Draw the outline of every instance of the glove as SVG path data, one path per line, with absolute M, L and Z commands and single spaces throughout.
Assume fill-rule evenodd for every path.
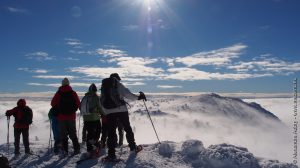
M 8 118 L 9 116 L 8 111 L 7 110 L 5 114 Z
M 141 94 L 138 96 L 138 100 L 143 100 L 147 101 L 145 94 L 142 92 L 138 92 Z

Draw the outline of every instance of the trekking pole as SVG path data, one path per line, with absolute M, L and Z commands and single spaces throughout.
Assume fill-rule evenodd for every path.
M 52 130 L 52 121 L 53 120 L 49 119 L 50 123 L 50 135 L 49 133 L 50 137 L 49 135 L 49 141 L 48 150 L 52 149 L 52 132 L 51 134 Z
M 154 125 L 149 112 L 145 102 L 145 100 L 143 100 L 145 108 L 146 108 L 147 113 L 150 120 L 155 133 L 159 143 L 160 145 L 161 143 L 158 136 L 157 132 Z
M 78 138 L 79 140 L 80 132 L 80 123 L 81 115 L 79 113 L 79 124 L 78 131 L 77 136 L 78 134 Z
M 7 129 L 8 127 L 7 134 L 7 153 L 9 156 L 9 146 L 10 148 L 9 139 L 9 130 L 10 120 L 10 116 L 7 116 Z

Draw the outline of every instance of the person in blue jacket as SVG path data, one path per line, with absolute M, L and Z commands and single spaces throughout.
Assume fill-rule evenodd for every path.
M 58 154 L 61 144 L 60 146 L 60 133 L 58 121 L 57 116 L 58 112 L 57 109 L 56 109 L 52 107 L 49 111 L 48 115 L 50 122 L 51 120 L 51 125 L 54 138 L 54 153 L 57 154 Z

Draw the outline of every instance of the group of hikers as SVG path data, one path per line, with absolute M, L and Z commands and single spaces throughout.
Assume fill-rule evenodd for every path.
M 61 153 L 64 155 L 68 155 L 68 138 L 70 138 L 72 142 L 74 151 L 73 151 L 72 155 L 76 155 L 80 153 L 80 146 L 76 131 L 76 111 L 79 109 L 84 121 L 82 140 L 86 143 L 87 153 L 90 157 L 95 157 L 99 156 L 99 150 L 107 146 L 108 150 L 108 155 L 103 159 L 110 161 L 116 160 L 115 148 L 119 145 L 123 145 L 123 129 L 126 133 L 126 137 L 130 151 L 136 152 L 140 151 L 142 147 L 136 145 L 134 135 L 130 123 L 126 100 L 146 100 L 145 94 L 140 91 L 138 96 L 134 94 L 120 82 L 121 80 L 120 76 L 116 73 L 112 73 L 109 77 L 102 80 L 101 93 L 100 97 L 97 93 L 98 89 L 94 83 L 90 85 L 87 92 L 81 100 L 81 102 L 77 94 L 70 85 L 68 78 L 64 78 L 60 86 L 51 101 L 51 108 L 48 114 L 53 132 L 54 140 L 54 153 Z M 15 139 L 14 143 L 16 155 L 20 154 L 20 149 L 19 144 L 20 140 L 20 136 L 22 133 L 23 142 L 25 149 L 25 153 L 30 154 L 31 152 L 29 145 L 29 126 L 32 122 L 32 118 L 33 114 L 31 109 L 26 104 L 25 98 L 17 101 L 17 107 L 7 111 L 5 115 L 9 118 L 12 114 L 15 118 L 14 129 L 14 135 Z M 117 127 L 119 131 L 119 143 L 116 132 Z M 101 138 L 100 140 L 100 135 L 102 132 Z

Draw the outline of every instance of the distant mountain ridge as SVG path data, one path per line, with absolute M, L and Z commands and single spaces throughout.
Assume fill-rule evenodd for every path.
M 209 94 L 203 94 L 195 96 L 177 95 L 176 96 L 172 95 L 151 95 L 147 104 L 151 114 L 157 116 L 161 116 L 169 114 L 175 114 L 179 111 L 186 111 L 194 113 L 202 113 L 207 115 L 216 116 L 225 116 L 229 118 L 238 118 L 241 120 L 257 120 L 261 117 L 280 122 L 279 118 L 271 112 L 267 110 L 260 105 L 254 102 L 250 103 L 244 102 L 241 98 L 224 97 L 214 93 Z M 135 106 L 134 112 L 143 114 L 145 111 L 143 107 L 139 105 L 136 105 L 139 102 L 134 102 Z

